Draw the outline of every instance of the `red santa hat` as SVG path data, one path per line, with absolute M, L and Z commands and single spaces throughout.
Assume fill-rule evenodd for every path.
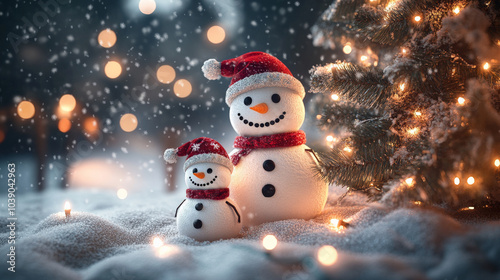
M 248 91 L 260 88 L 271 87 L 281 87 L 291 89 L 303 99 L 305 95 L 305 91 L 303 86 L 300 81 L 296 79 L 285 65 L 277 58 L 269 54 L 262 52 L 250 52 L 237 57 L 219 62 L 214 59 L 210 59 L 204 62 L 202 69 L 204 75 L 207 79 L 214 80 L 218 79 L 222 76 L 232 78 L 230 85 L 226 93 L 226 103 L 230 106 L 233 100 L 239 95 Z
M 184 171 L 195 163 L 216 163 L 225 166 L 232 172 L 233 166 L 226 151 L 220 143 L 210 138 L 205 137 L 201 137 L 192 140 L 182 145 L 178 148 L 173 149 L 173 148 L 166 149 L 164 153 L 164 158 L 167 163 L 175 163 L 179 157 L 187 156 L 184 166 Z

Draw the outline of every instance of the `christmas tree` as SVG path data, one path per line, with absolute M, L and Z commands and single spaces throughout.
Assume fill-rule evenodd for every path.
M 322 154 L 322 160 L 319 172 L 330 182 L 367 194 L 372 200 L 380 199 L 393 205 L 431 203 L 453 208 L 473 205 L 484 206 L 500 201 L 500 93 L 500 5 L 497 1 L 427 0 L 378 1 L 374 0 L 339 0 L 332 3 L 312 29 L 314 44 L 337 51 L 336 57 L 344 60 L 311 68 L 311 90 L 317 94 L 314 107 L 323 109 L 318 118 L 320 126 L 327 131 L 327 141 L 332 150 Z

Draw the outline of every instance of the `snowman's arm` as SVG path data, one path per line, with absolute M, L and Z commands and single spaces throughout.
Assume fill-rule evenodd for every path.
M 310 149 L 305 149 L 305 151 L 310 153 L 314 156 L 317 166 L 318 164 L 318 167 L 321 162 L 318 156 L 314 150 L 309 148 Z
M 234 210 L 238 217 L 238 223 L 241 223 L 240 215 L 237 210 L 235 206 L 228 201 L 226 201 L 226 205 L 227 204 Z
M 186 200 L 185 198 L 177 208 L 175 214 L 174 218 L 175 217 L 177 217 L 177 214 L 179 209 Z

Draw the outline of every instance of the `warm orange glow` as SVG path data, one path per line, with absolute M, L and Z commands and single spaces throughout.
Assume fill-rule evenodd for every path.
M 454 183 L 455 185 L 459 185 L 460 183 L 460 178 L 459 177 L 455 177 L 454 179 Z
M 17 112 L 20 117 L 24 119 L 29 119 L 33 117 L 35 113 L 35 109 L 34 104 L 28 101 L 23 101 L 19 103 L 17 108 Z
M 344 147 L 343 151 L 344 149 L 344 151 L 349 153 L 353 151 L 352 150 L 350 147 L 346 146 L 347 147 Z
M 117 190 L 117 196 L 118 198 L 123 200 L 124 199 L 128 196 L 128 193 L 126 189 L 122 188 L 121 188 Z
M 368 57 L 364 55 L 360 57 L 361 62 L 362 61 L 366 61 L 368 58 Z
M 184 98 L 190 95 L 192 90 L 192 88 L 191 84 L 188 80 L 182 79 L 180 79 L 176 81 L 173 88 L 175 95 L 180 98 Z
M 147 15 L 151 14 L 155 11 L 156 7 L 156 2 L 153 0 L 140 0 L 139 5 L 139 9 L 142 13 Z
M 338 101 L 340 99 L 339 95 L 335 94 L 332 94 L 331 97 L 333 101 Z
M 486 70 L 490 69 L 490 64 L 487 62 L 483 64 L 483 69 Z
M 58 123 L 58 128 L 61 132 L 65 133 L 70 130 L 71 127 L 71 123 L 69 119 L 63 118 L 64 119 L 60 119 Z
M 458 6 L 454 8 L 453 11 L 455 14 L 459 14 L 461 10 L 460 7 L 459 8 Z
M 416 16 L 415 15 L 414 20 L 417 22 L 421 21 L 421 16 Z
M 266 235 L 263 239 L 262 243 L 264 248 L 269 251 L 272 250 L 277 246 L 278 242 L 277 238 L 273 235 Z
M 411 186 L 415 183 L 414 182 L 413 178 L 407 178 L 405 181 L 407 185 Z
M 99 124 L 97 123 L 97 119 L 93 117 L 87 117 L 83 122 L 83 128 L 88 134 L 92 134 L 96 133 L 99 128 Z
M 471 176 L 467 179 L 467 183 L 470 185 L 474 184 L 475 182 L 475 178 Z
M 460 96 L 457 100 L 458 104 L 460 105 L 464 105 L 465 101 L 465 98 L 461 97 Z
M 496 167 L 500 167 L 500 159 L 496 159 L 494 162 L 494 164 Z
M 152 243 L 153 247 L 158 248 L 164 245 L 164 243 L 160 237 L 154 237 Z
M 334 140 L 334 137 L 332 135 L 328 135 L 326 138 L 326 141 L 331 142 L 335 141 Z
M 221 27 L 216 25 L 211 27 L 210 27 L 207 32 L 207 37 L 210 42 L 214 44 L 218 44 L 224 41 L 225 37 L 225 30 Z
M 408 129 L 407 131 L 409 135 L 414 136 L 418 134 L 419 132 L 419 128 L 415 127 L 415 128 Z
M 108 28 L 106 29 L 101 31 L 98 36 L 98 44 L 105 48 L 109 48 L 113 46 L 116 42 L 117 38 L 115 32 Z
M 166 258 L 178 252 L 179 250 L 179 248 L 173 245 L 164 245 L 156 249 L 156 256 L 160 258 Z
M 64 208 L 65 212 L 67 210 L 71 210 L 71 205 L 69 201 L 65 201 Z
M 318 262 L 323 265 L 326 266 L 330 266 L 334 264 L 337 260 L 338 258 L 338 254 L 336 249 L 332 246 L 328 245 L 324 245 L 318 249 L 317 256 Z
M 109 78 L 112 79 L 119 77 L 122 71 L 122 67 L 119 62 L 115 61 L 110 61 L 108 62 L 107 62 L 104 68 L 105 75 Z
M 340 220 L 338 219 L 331 219 L 330 221 L 330 225 L 335 228 L 338 228 L 339 226 Z
M 69 94 L 66 94 L 62 96 L 59 101 L 59 105 L 62 111 L 69 112 L 73 111 L 76 106 L 76 101 L 73 95 Z
M 401 83 L 399 86 L 400 90 L 403 91 L 405 90 L 405 85 L 406 87 L 405 83 Z
M 124 132 L 131 132 L 135 130 L 136 129 L 138 125 L 138 121 L 135 115 L 128 113 L 122 116 L 120 120 L 120 126 Z
M 350 54 L 352 51 L 352 47 L 348 44 L 343 47 L 343 52 L 346 54 Z
M 163 65 L 159 67 L 157 71 L 157 77 L 158 81 L 162 83 L 167 84 L 171 83 L 175 79 L 176 75 L 175 71 L 173 67 L 168 65 Z
M 420 116 L 423 114 L 419 111 L 416 111 L 415 114 L 415 116 Z
M 402 48 L 401 50 L 403 54 L 405 54 L 409 51 L 405 48 Z

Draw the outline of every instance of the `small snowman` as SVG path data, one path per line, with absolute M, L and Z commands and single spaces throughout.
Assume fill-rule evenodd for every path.
M 303 86 L 280 60 L 266 53 L 260 52 L 251 52 L 219 63 L 214 59 L 207 60 L 202 67 L 205 77 L 209 79 L 218 79 L 222 76 L 233 78 L 226 93 L 226 102 L 230 108 L 230 121 L 234 129 L 240 136 L 236 137 L 231 157 L 234 168 L 231 180 L 231 196 L 241 208 L 245 226 L 252 226 L 267 222 L 288 219 L 310 219 L 321 213 L 325 205 L 328 194 L 328 184 L 318 176 L 315 167 L 318 162 L 315 152 L 306 145 L 306 135 L 300 129 L 305 117 L 305 111 L 303 100 L 305 93 Z
M 211 241 L 237 237 L 242 227 L 239 207 L 229 198 L 229 186 L 233 166 L 225 149 L 216 141 L 210 138 L 200 137 L 186 143 L 175 149 L 167 149 L 164 154 L 164 159 L 169 163 L 175 163 L 178 157 L 187 156 L 184 164 L 185 182 L 188 187 L 186 191 L 186 198 L 176 209 L 177 226 L 180 234 L 188 236 L 199 241 Z

